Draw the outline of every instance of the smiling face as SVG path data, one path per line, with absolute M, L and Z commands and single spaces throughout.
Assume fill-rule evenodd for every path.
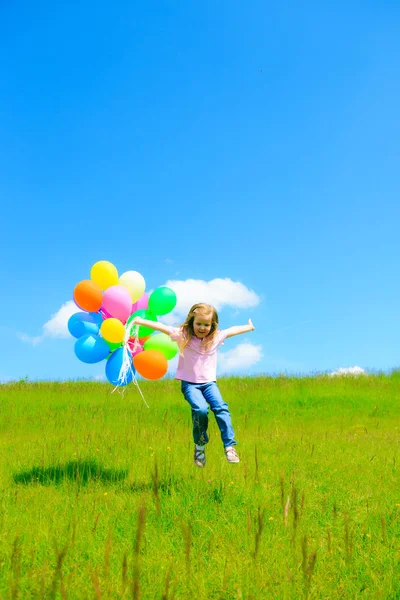
M 212 314 L 196 313 L 194 317 L 193 324 L 193 329 L 194 333 L 197 338 L 202 339 L 206 337 L 210 333 L 212 325 Z
M 207 349 L 212 343 L 218 331 L 218 314 L 216 310 L 213 306 L 206 303 L 197 303 L 191 307 L 185 321 L 182 326 L 184 333 L 184 340 L 180 348 L 182 355 L 185 348 L 193 336 L 205 343 L 204 344 L 203 348 Z

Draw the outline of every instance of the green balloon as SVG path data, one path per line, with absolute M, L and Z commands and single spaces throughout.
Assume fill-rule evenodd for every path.
M 157 322 L 158 320 L 154 314 L 148 310 L 142 309 L 134 312 L 127 320 L 126 326 L 127 328 L 135 317 L 139 317 L 143 319 Z M 138 334 L 138 338 L 142 338 L 147 336 L 153 333 L 154 329 L 147 327 L 143 326 L 139 326 Z M 131 335 L 132 337 L 135 330 L 135 325 L 132 329 Z
M 175 292 L 171 289 L 165 286 L 161 286 L 153 291 L 149 299 L 148 305 L 149 309 L 153 314 L 160 315 L 164 315 L 172 311 L 175 307 L 177 302 L 177 298 Z
M 122 342 L 118 343 L 113 343 L 106 340 L 107 343 L 109 347 L 111 352 L 112 352 L 116 349 L 122 346 Z
M 175 357 L 178 352 L 179 348 L 176 342 L 172 341 L 169 335 L 162 333 L 157 334 L 153 335 L 145 342 L 144 346 L 144 350 L 156 350 L 160 352 L 169 360 Z

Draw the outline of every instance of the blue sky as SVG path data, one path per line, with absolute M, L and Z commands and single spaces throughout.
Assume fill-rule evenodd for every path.
M 161 1 L 104 3 L 88 1 L 82 4 L 10 2 L 2 7 L 1 62 L 0 66 L 1 260 L 0 332 L 3 340 L 0 379 L 63 379 L 101 376 L 105 366 L 80 364 L 73 352 L 74 339 L 63 334 L 62 311 L 78 282 L 89 277 L 90 267 L 99 260 L 109 260 L 122 272 L 135 269 L 145 277 L 148 290 L 173 281 L 182 292 L 181 302 L 216 300 L 222 328 L 253 319 L 256 331 L 227 341 L 221 352 L 220 372 L 308 374 L 358 366 L 366 370 L 390 370 L 400 366 L 399 271 L 400 177 L 399 3 L 393 1 L 375 2 L 226 1 L 182 2 Z

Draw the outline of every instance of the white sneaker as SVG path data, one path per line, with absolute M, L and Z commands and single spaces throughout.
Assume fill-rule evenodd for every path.
M 225 448 L 225 452 L 226 456 L 228 462 L 233 463 L 239 463 L 240 461 L 239 457 L 234 447 L 230 446 Z
M 194 462 L 196 466 L 201 468 L 205 466 L 206 465 L 205 446 L 199 446 L 195 445 L 194 452 Z

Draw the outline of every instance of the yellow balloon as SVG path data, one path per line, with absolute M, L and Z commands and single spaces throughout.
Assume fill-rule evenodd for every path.
M 123 286 L 128 290 L 131 295 L 132 301 L 133 303 L 140 299 L 143 294 L 145 290 L 146 284 L 144 279 L 142 275 L 135 271 L 127 271 L 120 276 L 119 280 L 119 284 Z
M 101 334 L 105 340 L 111 343 L 121 343 L 124 339 L 125 334 L 125 330 L 124 326 L 121 321 L 115 318 L 109 318 L 105 319 L 101 325 L 100 330 Z
M 118 284 L 118 273 L 117 269 L 111 262 L 105 261 L 98 261 L 92 266 L 90 274 L 91 280 L 95 282 L 99 285 L 102 290 L 106 290 L 110 286 Z

